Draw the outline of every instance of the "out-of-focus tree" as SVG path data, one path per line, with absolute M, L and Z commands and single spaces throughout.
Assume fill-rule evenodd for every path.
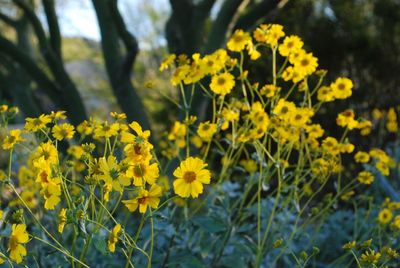
M 0 53 L 5 59 L 3 67 L 8 70 L 8 73 L 12 73 L 12 69 L 17 64 L 18 68 L 23 69 L 37 85 L 37 90 L 44 93 L 55 105 L 59 109 L 66 110 L 72 122 L 77 124 L 87 118 L 86 111 L 79 93 L 74 83 L 69 76 L 64 67 L 61 52 L 61 36 L 55 10 L 55 4 L 53 0 L 43 0 L 42 3 L 44 8 L 49 34 L 47 35 L 43 26 L 35 11 L 35 5 L 32 1 L 14 0 L 8 4 L 13 4 L 10 8 L 17 10 L 17 17 L 11 17 L 7 14 L 2 12 L 0 18 L 10 26 L 18 30 L 16 26 L 13 22 L 27 20 L 34 34 L 37 45 L 36 49 L 40 52 L 41 58 L 34 58 L 32 54 L 29 50 L 25 50 L 21 47 L 22 43 L 18 41 L 19 45 L 2 35 L 0 35 Z M 20 107 L 25 109 L 25 105 L 34 105 L 28 102 L 33 99 L 28 97 L 32 94 L 31 88 L 21 88 L 19 94 L 14 96 L 16 103 L 20 102 Z M 19 29 L 21 35 L 28 35 Z M 25 111 L 31 115 L 32 112 Z
M 27 42 L 30 46 L 35 45 L 31 50 L 40 52 L 40 57 L 23 48 L 19 38 L 9 38 L 0 33 L 0 56 L 5 60 L 2 60 L 2 77 L 14 74 L 14 68 L 22 69 L 36 85 L 36 92 L 49 98 L 56 109 L 66 110 L 72 122 L 77 124 L 87 119 L 86 110 L 76 85 L 66 70 L 62 55 L 62 40 L 54 0 L 44 0 L 39 2 L 43 7 L 47 25 L 43 25 L 36 11 L 35 3 L 23 0 L 6 1 L 7 7 L 1 9 L 0 21 L 16 31 L 18 35 L 17 21 L 26 21 L 27 26 L 33 29 L 35 42 Z M 137 40 L 127 31 L 123 20 L 117 6 L 117 1 L 93 1 L 102 38 L 103 56 L 111 87 L 120 107 L 127 115 L 129 120 L 137 120 L 146 128 L 150 128 L 141 100 L 137 95 L 131 83 L 131 69 L 138 52 Z M 44 110 L 43 107 L 31 111 L 24 108 L 29 106 L 27 101 L 32 101 L 32 87 L 21 87 L 21 94 L 15 94 L 14 83 L 8 78 L 3 79 L 13 83 L 8 87 L 13 94 L 8 94 L 11 99 L 22 107 L 26 115 L 36 115 Z M 124 45 L 125 51 L 120 44 L 121 40 Z

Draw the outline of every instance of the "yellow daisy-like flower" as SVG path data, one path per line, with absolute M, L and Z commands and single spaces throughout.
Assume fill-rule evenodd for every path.
M 54 165 L 58 164 L 58 152 L 56 147 L 49 141 L 48 142 L 40 144 L 38 148 L 36 150 L 34 154 L 34 159 L 37 160 L 43 157 L 43 158 L 48 164 L 49 165 Z
M 164 59 L 160 65 L 159 70 L 159 71 L 163 71 L 167 69 L 171 66 L 172 66 L 176 58 L 176 55 L 175 54 L 171 54 L 167 56 L 168 57 Z
M 400 215 L 397 215 L 394 219 L 394 220 L 392 225 L 395 229 L 400 230 Z
M 217 130 L 217 125 L 209 122 L 210 121 L 201 122 L 197 130 L 197 133 L 202 140 L 206 141 L 210 141 Z
M 280 91 L 281 88 L 271 84 L 270 84 L 263 86 L 260 90 L 260 94 L 265 96 L 269 98 L 270 98 L 276 95 L 276 93 Z
M 109 251 L 113 253 L 115 252 L 115 248 L 116 244 L 118 241 L 118 236 L 121 231 L 121 225 L 119 224 L 117 224 L 110 233 L 108 241 L 108 247 Z
M 385 208 L 382 210 L 381 210 L 378 216 L 378 222 L 384 225 L 388 224 L 391 220 L 392 220 L 393 216 L 392 212 L 389 209 Z
M 21 136 L 21 130 L 19 129 L 13 129 L 15 130 L 11 130 L 8 136 L 6 136 L 3 142 L 2 147 L 5 150 L 9 150 L 13 148 L 18 142 L 24 141 L 24 140 Z
M 219 95 L 223 95 L 223 96 L 230 93 L 233 88 L 234 88 L 235 84 L 234 76 L 229 73 L 226 72 L 224 73 L 213 76 L 210 84 L 210 88 L 214 93 Z
M 345 99 L 351 96 L 352 94 L 353 83 L 352 82 L 350 79 L 342 77 L 338 77 L 333 84 L 332 82 L 330 86 L 333 92 L 334 97 L 338 99 Z
M 368 185 L 372 184 L 373 180 L 374 182 L 374 177 L 372 173 L 367 171 L 363 171 L 358 174 L 357 179 L 360 183 Z
M 66 208 L 62 208 L 60 211 L 58 217 L 59 215 L 59 220 L 58 231 L 59 233 L 63 233 L 64 227 L 66 223 L 67 219 L 66 215 L 67 211 L 67 209 Z
M 236 30 L 229 40 L 227 44 L 227 48 L 232 51 L 237 52 L 239 52 L 245 49 L 246 46 L 251 43 L 251 38 L 249 33 L 242 31 L 244 30 L 237 29 L 239 30 Z
M 158 206 L 160 201 L 160 197 L 162 193 L 162 188 L 156 184 L 153 184 L 150 188 L 150 190 L 141 189 L 138 196 L 136 198 L 128 200 L 124 200 L 122 201 L 131 213 L 132 212 L 136 211 L 139 207 L 139 212 L 143 214 L 144 213 L 146 212 L 148 206 L 149 206 L 155 210 Z
M 298 71 L 301 74 L 306 75 L 304 76 L 310 75 L 315 72 L 317 67 L 318 67 L 318 58 L 314 57 L 312 53 L 301 53 L 295 60 L 294 65 L 294 69 Z
M 191 196 L 196 199 L 203 191 L 203 184 L 209 184 L 211 179 L 211 174 L 209 170 L 204 168 L 208 165 L 200 159 L 195 157 L 190 157 L 185 160 L 181 162 L 179 167 L 175 170 L 173 174 L 176 178 L 173 183 L 175 193 L 181 197 L 187 198 Z
M 291 114 L 296 108 L 295 104 L 293 102 L 289 102 L 282 98 L 281 98 L 273 109 L 273 114 L 274 114 L 284 120 L 289 120 L 291 116 L 290 116 Z
M 94 131 L 95 137 L 98 138 L 104 137 L 105 138 L 109 138 L 117 135 L 120 128 L 119 124 L 118 123 L 114 123 L 110 125 L 106 122 L 105 123 L 97 126 Z
M 366 163 L 370 161 L 370 155 L 366 152 L 360 151 L 355 154 L 354 158 L 357 163 Z
M 54 138 L 60 141 L 66 139 L 72 139 L 75 133 L 74 127 L 70 124 L 66 123 L 62 123 L 64 124 L 56 125 L 52 128 L 52 133 Z
M 133 177 L 133 184 L 136 186 L 142 186 L 146 182 L 151 185 L 155 184 L 156 180 L 159 176 L 159 171 L 158 164 L 156 163 L 148 164 L 150 163 L 140 163 L 139 165 L 135 165 L 130 167 L 127 172 L 127 176 L 131 178 Z
M 89 135 L 93 133 L 93 127 L 90 121 L 85 120 L 76 127 L 78 128 L 76 128 L 79 133 L 83 135 Z
M 45 115 L 43 114 L 36 118 L 27 118 L 25 119 L 26 123 L 25 126 L 25 130 L 33 132 L 36 132 L 40 130 L 41 129 L 45 128 L 47 124 L 51 122 L 52 119 L 51 118 L 49 115 Z
M 350 130 L 354 129 L 355 128 L 359 126 L 358 121 L 354 119 L 355 117 L 354 111 L 350 109 L 347 110 L 337 115 L 336 122 L 338 126 L 345 127 Z
M 291 35 L 286 37 L 281 45 L 279 45 L 279 54 L 285 57 L 289 56 L 289 54 L 296 52 L 302 48 L 304 44 L 300 37 L 299 37 L 295 35 Z
M 54 181 L 51 181 L 44 185 L 41 191 L 40 192 L 43 197 L 44 197 L 45 201 L 44 207 L 48 210 L 53 210 L 57 204 L 62 200 L 60 199 L 61 193 L 61 187 L 59 183 L 55 183 Z
M 318 101 L 325 102 L 329 102 L 334 101 L 335 97 L 334 96 L 333 91 L 330 87 L 324 86 L 323 86 L 319 88 L 317 92 L 317 97 Z
M 0 105 L 0 113 L 3 113 L 7 111 L 9 107 L 7 106 L 9 105 L 2 104 L 4 105 Z
M 28 254 L 24 245 L 28 242 L 29 238 L 28 234 L 26 231 L 26 225 L 24 224 L 13 224 L 12 227 L 12 231 L 11 236 L 9 242 L 9 246 L 8 250 L 10 251 L 10 259 L 14 261 L 18 264 L 22 262 L 22 258 Z

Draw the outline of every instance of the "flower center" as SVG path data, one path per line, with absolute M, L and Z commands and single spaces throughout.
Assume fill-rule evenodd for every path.
M 186 171 L 183 177 L 183 179 L 188 183 L 190 183 L 194 181 L 195 179 L 196 181 L 196 176 L 195 172 L 191 171 Z
M 217 81 L 218 85 L 224 85 L 225 83 L 225 79 L 221 77 L 220 78 L 219 77 Z
M 309 60 L 308 59 L 304 59 L 301 61 L 301 65 L 304 66 L 308 66 L 309 64 Z
M 210 127 L 209 125 L 203 125 L 202 128 L 205 132 L 206 131 L 211 128 Z
M 288 107 L 285 106 L 281 108 L 281 114 L 285 114 L 289 111 Z

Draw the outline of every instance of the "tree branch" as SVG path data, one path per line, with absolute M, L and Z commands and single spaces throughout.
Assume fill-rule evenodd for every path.
M 263 18 L 268 16 L 272 11 L 283 8 L 284 6 L 288 1 L 289 0 L 263 0 L 263 1 L 257 4 L 252 7 L 239 18 L 234 28 L 235 29 L 248 29 L 246 30 L 253 28 L 255 24 L 257 24 L 259 20 Z
M 22 0 L 13 0 L 14 3 L 23 10 L 25 14 L 31 23 L 35 33 L 38 39 L 39 45 L 42 52 L 45 55 L 49 53 L 48 48 L 47 40 L 45 32 L 39 19 L 36 15 L 34 11 Z
M 57 87 L 47 76 L 42 70 L 38 68 L 36 62 L 31 59 L 27 54 L 19 49 L 11 42 L 4 37 L 0 36 L 0 43 L 1 53 L 11 58 L 21 66 L 31 77 L 37 84 L 41 86 L 43 91 L 60 107 L 64 107 L 63 106 L 60 100 L 60 91 Z
M 215 21 L 213 22 L 211 31 L 208 38 L 208 43 L 206 48 L 206 52 L 209 53 L 213 51 L 222 46 L 225 41 L 229 35 L 228 30 L 229 26 L 232 24 L 232 20 L 235 16 L 235 15 L 239 10 L 239 6 L 240 8 L 244 2 L 246 6 L 249 1 L 247 0 L 244 1 L 240 0 L 227 0 L 223 2 L 223 3 Z
M 15 27 L 16 23 L 16 22 L 17 21 L 12 18 L 2 13 L 0 13 L 0 20 L 1 20 L 7 24 L 11 26 Z
M 150 129 L 150 125 L 146 115 L 144 106 L 141 100 L 131 82 L 130 72 L 121 72 L 121 62 L 123 62 L 123 57 L 120 46 L 119 40 L 119 33 L 111 12 L 110 7 L 106 1 L 91 0 L 95 9 L 95 10 L 101 35 L 101 41 L 104 60 L 106 69 L 112 89 L 122 110 L 126 113 L 128 120 L 132 121 L 134 120 L 139 121 L 145 129 Z
M 118 9 L 118 0 L 109 0 L 108 2 L 113 20 L 117 31 L 119 36 L 123 42 L 125 46 L 127 52 L 125 57 L 122 63 L 120 73 L 121 71 L 121 75 L 130 75 L 132 68 L 137 56 L 139 49 L 138 43 L 135 37 L 128 31 L 125 23 L 121 14 Z
M 45 11 L 47 22 L 49 28 L 50 36 L 50 43 L 52 48 L 56 55 L 60 58 L 62 57 L 61 48 L 61 37 L 60 30 L 57 18 L 57 15 L 55 11 L 55 5 L 54 0 L 43 0 L 44 11 Z

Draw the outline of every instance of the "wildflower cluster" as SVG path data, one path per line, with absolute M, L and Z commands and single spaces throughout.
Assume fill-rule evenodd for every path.
M 9 129 L 8 122 L 17 114 L 15 108 L 0 106 L 2 127 L 7 133 L 1 144 L 9 157 L 7 172 L 1 172 L 1 190 L 6 198 L 2 205 L 8 213 L 1 218 L 10 227 L 8 253 L 0 246 L 0 259 L 4 261 L 29 264 L 25 243 L 43 243 L 68 259 L 72 266 L 85 266 L 96 259 L 90 255 L 92 247 L 104 255 L 119 254 L 126 262 L 126 267 L 134 267 L 134 263 L 162 266 L 169 265 L 171 253 L 178 257 L 181 250 L 191 250 L 194 256 L 203 256 L 205 265 L 217 266 L 224 261 L 226 248 L 248 243 L 249 256 L 244 257 L 243 262 L 258 268 L 268 259 L 273 266 L 285 255 L 294 256 L 298 265 L 304 267 L 320 252 L 315 246 L 312 251 L 291 252 L 290 246 L 307 227 L 323 225 L 327 217 L 340 203 L 355 199 L 354 195 L 373 186 L 375 176 L 388 176 L 397 163 L 384 150 L 377 148 L 358 148 L 349 135 L 352 131 L 359 131 L 361 135 L 369 135 L 374 122 L 356 116 L 351 108 L 338 114 L 335 122 L 344 133 L 338 137 L 325 130 L 315 117 L 325 103 L 347 99 L 352 95 L 354 84 L 348 77 L 340 77 L 330 82 L 325 82 L 326 71 L 319 68 L 317 57 L 305 50 L 301 38 L 294 35 L 286 35 L 281 24 L 262 24 L 252 34 L 237 29 L 228 41 L 226 49 L 220 49 L 208 55 L 169 55 L 160 66 L 160 71 L 171 70 L 171 84 L 179 89 L 181 104 L 169 96 L 182 115 L 155 144 L 149 130 L 144 130 L 138 122 L 126 122 L 126 114 L 113 112 L 107 120 L 89 119 L 76 126 L 70 125 L 64 111 L 53 112 L 34 118 L 26 118 L 23 129 Z M 399 234 L 400 226 L 397 203 L 386 201 L 377 217 L 379 225 L 389 233 Z M 376 264 L 385 256 L 398 257 L 392 240 L 385 248 L 364 247 L 365 251 L 353 252 L 358 262 Z M 271 78 L 262 82 L 247 69 L 254 62 L 265 58 L 271 61 Z M 285 212 L 294 214 L 289 231 L 282 230 L 280 223 Z M 397 130 L 397 115 L 389 110 L 387 127 L 389 131 Z M 202 93 L 204 97 L 201 107 L 210 107 L 209 112 L 198 112 L 193 104 Z M 359 246 L 354 240 L 343 247 L 349 251 Z M 17 150 L 22 150 L 25 159 L 16 161 Z M 214 235 L 218 235 L 219 243 L 209 242 Z M 167 254 L 156 252 L 157 247 L 167 249 Z M 235 235 L 242 243 L 231 242 Z M 206 245 L 207 250 L 197 250 Z M 275 255 L 268 256 L 271 249 Z M 65 241 L 74 241 L 69 246 Z

